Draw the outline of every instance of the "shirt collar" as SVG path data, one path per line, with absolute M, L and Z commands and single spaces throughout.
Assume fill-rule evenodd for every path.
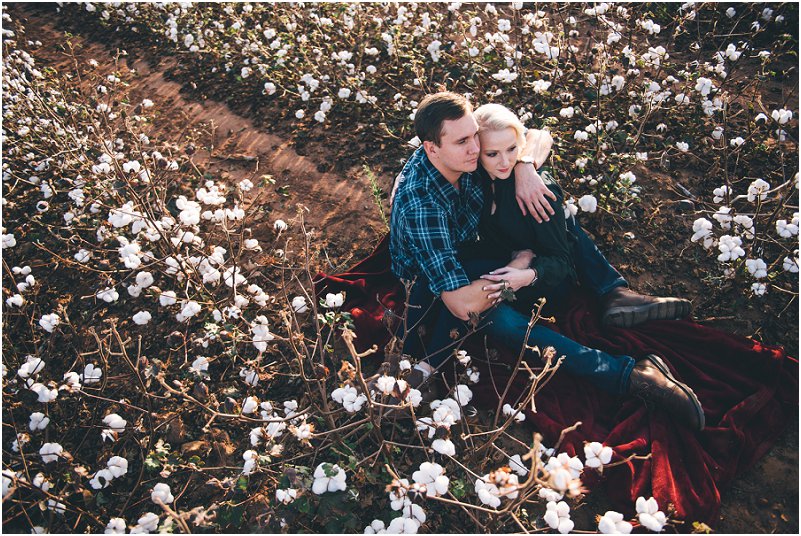
M 466 191 L 473 187 L 475 181 L 474 172 L 463 172 L 459 179 L 459 191 L 455 188 L 433 164 L 428 157 L 423 147 L 420 147 L 416 150 L 420 153 L 420 158 L 425 170 L 425 179 L 442 198 L 449 201 L 457 201 L 461 199 Z

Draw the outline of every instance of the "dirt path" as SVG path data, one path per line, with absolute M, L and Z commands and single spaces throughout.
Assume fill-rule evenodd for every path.
M 130 62 L 123 55 L 115 67 L 116 50 L 75 35 L 76 55 L 82 69 L 91 58 L 97 60 L 100 74 L 133 70 L 137 73 L 130 89 L 133 103 L 148 98 L 155 102 L 156 117 L 152 136 L 177 144 L 182 150 L 186 135 L 196 135 L 198 148 L 193 156 L 194 162 L 217 177 L 233 183 L 248 177 L 259 186 L 262 175 L 271 175 L 275 184 L 260 187 L 268 215 L 260 225 L 271 225 L 276 218 L 291 219 L 299 202 L 307 207 L 306 219 L 308 227 L 317 229 L 327 237 L 335 237 L 326 246 L 331 272 L 345 267 L 372 249 L 385 228 L 372 196 L 368 178 L 362 169 L 353 167 L 341 175 L 318 171 L 329 168 L 330 160 L 335 153 L 336 139 L 328 146 L 305 145 L 304 152 L 310 156 L 300 156 L 287 140 L 258 128 L 252 121 L 233 112 L 225 104 L 211 100 L 199 102 L 186 96 L 180 84 L 166 79 L 162 73 L 174 66 L 175 60 L 167 59 L 152 67 L 144 59 Z M 798 533 L 798 435 L 796 422 L 784 434 L 772 451 L 737 480 L 730 490 L 724 491 L 719 531 L 725 533 L 779 532 Z M 66 39 L 45 17 L 17 6 L 15 16 L 25 18 L 26 38 L 44 43 L 33 54 L 39 63 L 59 69 L 71 68 L 73 60 L 57 47 Z M 380 177 L 380 185 L 390 184 L 391 177 Z M 253 229 L 258 236 L 258 225 Z
M 115 72 L 135 74 L 130 89 L 132 104 L 147 98 L 154 101 L 155 118 L 151 137 L 177 144 L 180 150 L 185 149 L 187 136 L 195 137 L 197 150 L 191 157 L 198 167 L 232 185 L 247 177 L 257 186 L 253 193 L 262 197 L 264 210 L 270 213 L 263 225 L 271 224 L 276 219 L 290 220 L 296 215 L 298 202 L 306 207 L 305 217 L 307 228 L 341 238 L 326 246 L 331 271 L 346 267 L 353 259 L 365 255 L 379 239 L 385 228 L 372 194 L 369 180 L 362 168 L 352 167 L 342 174 L 318 171 L 327 168 L 327 161 L 334 152 L 326 147 L 307 148 L 308 156 L 299 155 L 287 140 L 258 128 L 250 119 L 233 113 L 226 104 L 210 100 L 198 102 L 184 96 L 181 84 L 166 79 L 162 73 L 174 66 L 175 60 L 167 59 L 154 66 L 141 59 L 131 61 L 123 55 L 114 64 L 117 51 L 79 36 L 71 38 L 79 67 L 84 71 L 90 59 L 97 59 L 98 65 L 93 71 L 105 75 Z M 74 58 L 58 48 L 66 39 L 52 23 L 35 12 L 17 10 L 24 15 L 27 39 L 40 41 L 45 44 L 34 52 L 37 61 L 59 70 L 72 69 Z M 271 176 L 275 183 L 264 185 L 263 176 Z M 380 177 L 381 184 L 389 184 L 392 177 Z M 331 140 L 331 147 L 336 147 L 336 140 Z M 258 238 L 258 224 L 253 232 Z

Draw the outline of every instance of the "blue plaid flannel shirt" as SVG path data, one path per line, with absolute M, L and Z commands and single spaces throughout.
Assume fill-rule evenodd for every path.
M 421 146 L 415 152 L 399 174 L 392 206 L 390 232 L 390 249 L 393 273 L 400 279 L 425 281 L 433 294 L 437 296 L 446 291 L 452 291 L 471 283 L 456 255 L 459 244 L 478 239 L 477 231 L 483 202 L 483 196 L 477 173 L 464 173 L 460 178 L 458 192 L 431 163 Z

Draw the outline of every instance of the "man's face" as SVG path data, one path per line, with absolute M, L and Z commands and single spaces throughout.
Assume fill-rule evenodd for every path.
M 476 171 L 479 155 L 478 125 L 472 114 L 468 113 L 460 119 L 454 120 L 447 120 L 443 122 L 440 145 L 438 146 L 432 142 L 425 142 L 425 146 L 430 159 L 437 169 L 451 182 L 458 180 L 462 173 Z

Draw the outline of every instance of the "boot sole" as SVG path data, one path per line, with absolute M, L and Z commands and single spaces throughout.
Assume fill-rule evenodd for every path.
M 650 320 L 674 320 L 686 317 L 691 313 L 691 304 L 688 300 L 678 299 L 664 299 L 666 300 L 646 305 L 613 307 L 607 310 L 601 318 L 602 326 L 629 328 Z
M 698 427 L 696 427 L 696 431 L 702 431 L 705 427 L 705 415 L 701 404 L 698 398 L 692 389 L 684 383 L 677 380 L 672 374 L 667 366 L 662 359 L 658 356 L 651 354 L 644 358 L 650 361 L 671 381 L 675 383 L 681 389 L 685 392 L 692 402 L 695 408 L 698 419 Z

